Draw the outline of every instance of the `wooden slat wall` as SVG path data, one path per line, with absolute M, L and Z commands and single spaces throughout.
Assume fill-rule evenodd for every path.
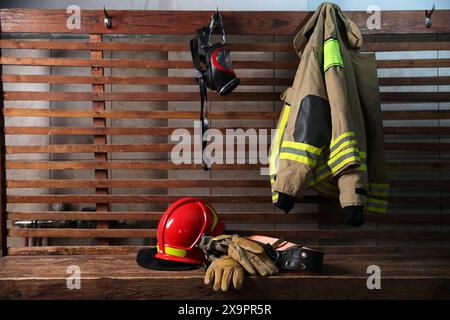
M 448 257 L 449 232 L 449 175 L 450 127 L 444 123 L 450 119 L 450 110 L 440 110 L 440 103 L 450 102 L 450 92 L 444 86 L 450 84 L 450 77 L 437 74 L 412 77 L 407 72 L 395 77 L 380 75 L 382 88 L 412 86 L 407 92 L 392 90 L 381 92 L 392 193 L 388 215 L 368 215 L 366 225 L 358 230 L 344 227 L 342 214 L 335 204 L 312 193 L 304 197 L 294 213 L 285 215 L 271 207 L 268 177 L 259 175 L 261 164 L 215 164 L 211 173 L 203 173 L 199 164 L 174 164 L 166 159 L 174 145 L 168 137 L 179 126 L 193 132 L 192 121 L 198 118 L 198 93 L 193 79 L 187 41 L 196 28 L 209 20 L 210 12 L 112 11 L 114 29 L 103 28 L 101 11 L 83 11 L 80 31 L 65 28 L 66 13 L 62 10 L 0 9 L 2 82 L 5 86 L 0 127 L 7 143 L 0 159 L 1 172 L 5 178 L 0 181 L 2 244 L 6 253 L 6 220 L 10 221 L 8 254 L 23 255 L 35 254 L 128 253 L 154 240 L 156 224 L 167 205 L 184 195 L 196 195 L 214 204 L 229 227 L 241 233 L 261 232 L 267 235 L 282 236 L 338 253 L 376 254 L 395 253 L 410 255 L 426 252 Z M 210 93 L 210 117 L 213 127 L 223 132 L 228 128 L 270 129 L 275 127 L 281 105 L 278 94 L 291 84 L 298 61 L 291 44 L 292 37 L 311 14 L 306 12 L 223 12 L 235 69 L 242 78 L 241 87 L 227 98 Z M 399 59 L 378 59 L 379 70 L 419 68 L 432 71 L 450 67 L 449 58 L 414 58 L 407 52 L 450 50 L 450 32 L 449 11 L 435 11 L 431 30 L 423 27 L 423 11 L 383 11 L 383 29 L 366 30 L 367 12 L 349 12 L 349 16 L 359 24 L 365 36 L 364 51 L 405 52 Z M 125 52 L 165 52 L 168 58 L 134 59 L 115 56 Z M 46 118 L 64 121 L 65 125 L 32 126 L 19 123 L 26 118 L 37 119 Z M 104 73 L 108 70 L 168 70 L 167 75 L 145 75 Z M 35 171 L 70 172 L 71 179 L 32 178 Z M 11 88 L 11 84 L 27 86 L 44 84 L 63 85 L 63 90 L 35 90 Z M 55 203 L 70 203 L 68 211 L 33 210 L 34 205 L 50 205 Z M 56 222 L 37 228 L 22 228 L 12 223 L 21 220 Z M 33 136 L 57 136 L 62 143 L 46 145 L 33 144 Z M 27 247 L 14 239 L 47 239 L 47 246 Z M 152 108 L 142 110 L 142 104 L 151 101 L 167 103 L 168 109 Z M 129 125 L 142 120 L 166 120 L 166 125 Z M 140 172 L 166 173 L 167 178 L 139 178 Z M 59 107 L 41 108 L 34 102 L 57 102 Z M 73 226 L 75 221 L 96 222 L 95 227 Z M 32 71 L 41 65 L 56 71 L 45 74 Z M 159 206 L 162 210 L 140 210 L 139 204 Z M 128 143 L 111 143 L 109 137 L 126 137 Z M 95 205 L 96 212 L 81 211 L 81 204 Z M 50 160 L 32 160 L 38 154 L 52 154 Z M 127 179 L 114 178 L 114 172 L 130 172 Z M 166 86 L 160 90 L 145 90 L 146 86 Z M 128 210 L 114 209 L 116 204 L 126 205 Z M 139 139 L 150 136 L 156 139 L 149 143 Z M 49 190 L 49 194 L 33 193 L 41 189 Z M 36 52 L 51 52 L 47 57 Z M 120 123 L 124 118 L 128 121 L 124 127 Z M 3 130 L 3 116 L 7 121 Z M 109 107 L 109 101 L 118 105 Z
M 6 169 L 5 164 L 6 160 L 5 143 L 5 120 L 2 112 L 0 115 L 0 256 L 3 256 L 7 254 L 7 217 L 6 194 Z M 0 93 L 3 97 L 3 81 L 0 84 Z M 4 109 L 3 100 L 2 98 L 0 101 L 0 106 L 2 110 Z M 4 66 L 0 65 L 0 75 L 3 75 L 3 67 Z M 0 50 L 0 57 L 2 56 L 2 52 Z M 0 32 L 1 30 L 1 23 L 0 25 Z

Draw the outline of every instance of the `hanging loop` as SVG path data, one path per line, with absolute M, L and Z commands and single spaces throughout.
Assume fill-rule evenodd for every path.
M 107 29 L 111 29 L 112 27 L 112 18 L 108 13 L 106 10 L 105 6 L 103 7 L 104 11 L 104 24 Z
M 432 25 L 432 13 L 434 12 L 435 8 L 435 4 L 433 4 L 433 6 L 431 10 L 430 11 L 426 10 L 425 11 L 425 24 L 426 28 L 430 28 Z

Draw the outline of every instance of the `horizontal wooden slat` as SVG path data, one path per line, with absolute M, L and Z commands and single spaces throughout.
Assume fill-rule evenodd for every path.
M 130 85 L 134 84 L 173 85 L 196 85 L 195 77 L 184 77 L 152 76 L 80 76 L 58 75 L 29 75 L 7 74 L 3 74 L 2 77 L 3 82 L 24 83 L 50 83 L 73 84 L 125 84 Z M 240 77 L 240 86 L 247 86 L 251 85 L 262 86 L 272 86 L 276 85 L 281 86 L 291 84 L 293 79 L 289 78 L 262 78 L 254 77 L 250 78 L 244 77 Z
M 346 256 L 350 255 L 361 256 L 381 256 L 388 257 L 397 256 L 404 256 L 422 258 L 425 256 L 428 258 L 437 257 L 450 257 L 450 249 L 441 247 L 419 247 L 407 246 L 396 247 L 382 246 L 378 247 L 362 246 L 315 246 L 313 248 L 326 252 L 327 258 L 331 255 L 335 255 Z M 121 255 L 135 254 L 138 250 L 149 247 L 139 246 L 43 246 L 41 247 L 32 247 L 8 248 L 8 255 L 16 256 L 49 255 L 102 255 L 108 254 Z
M 429 68 L 446 67 L 450 67 L 450 59 L 402 59 L 398 60 L 394 59 L 388 60 L 377 60 L 377 68 Z
M 169 136 L 173 134 L 174 130 L 181 128 L 179 127 L 94 127 L 57 126 L 49 127 L 39 127 L 35 126 L 29 127 L 22 126 L 16 127 L 10 127 L 6 126 L 4 130 L 5 134 L 22 134 L 45 135 L 144 135 L 165 136 Z M 383 129 L 385 134 L 392 135 L 450 135 L 450 127 L 384 127 Z M 274 127 L 252 126 L 229 127 L 214 127 L 214 128 L 224 133 L 228 130 L 244 129 L 267 130 L 274 129 Z M 193 127 L 187 128 L 183 128 L 191 133 L 195 132 Z
M 367 41 L 363 41 L 362 51 L 416 51 L 439 50 L 450 50 L 450 43 L 446 41 L 437 42 L 435 41 L 406 41 L 402 42 L 398 41 L 390 42 L 382 41 L 378 42 L 372 42 L 365 40 Z
M 154 195 L 66 195 L 8 195 L 6 199 L 8 203 L 170 203 L 175 201 L 180 198 L 176 196 Z M 429 205 L 450 204 L 450 198 L 446 198 L 438 196 L 393 196 L 389 198 L 389 203 L 396 204 L 418 204 Z M 227 203 L 231 204 L 252 203 L 271 203 L 271 196 L 201 196 L 205 201 L 213 203 Z M 326 203 L 331 201 L 319 196 L 308 195 L 297 201 L 300 203 Z M 271 193 L 268 189 L 266 193 Z
M 425 120 L 423 119 L 431 120 L 446 119 L 450 119 L 450 110 L 419 110 L 415 111 L 409 110 L 403 111 L 387 111 L 383 112 L 383 119 L 386 120 Z
M 186 60 L 160 60 L 138 59 L 88 59 L 66 58 L 47 58 L 25 57 L 2 56 L 0 59 L 0 64 L 7 65 L 42 66 L 84 67 L 132 68 L 181 69 L 189 69 L 193 68 L 192 61 Z M 390 60 L 377 60 L 377 68 L 427 68 L 450 67 L 450 59 L 392 59 Z M 233 60 L 233 69 L 288 69 L 295 70 L 299 64 L 298 60 L 281 60 L 269 61 L 255 60 L 249 61 L 237 60 Z
M 39 101 L 141 101 L 198 101 L 199 97 L 197 92 L 163 92 L 159 91 L 151 92 L 50 92 L 28 91 L 5 91 L 3 96 L 4 100 Z M 445 102 L 450 101 L 450 92 L 382 92 L 380 95 L 382 102 Z M 280 93 L 264 92 L 234 92 L 224 97 L 214 93 L 210 94 L 208 99 L 212 101 L 279 101 Z
M 39 109 L 19 108 L 7 107 L 3 109 L 4 116 L 31 117 L 63 117 L 72 118 L 85 117 L 92 118 L 90 117 L 122 119 L 198 119 L 199 115 L 198 112 L 190 111 L 118 111 L 111 111 L 107 110 L 103 111 L 79 110 L 61 110 Z M 406 111 L 387 111 L 383 112 L 383 116 L 384 120 L 422 120 L 445 119 L 450 119 L 450 110 L 434 110 L 418 111 L 408 110 Z M 252 112 L 242 111 L 240 112 L 209 112 L 207 116 L 211 119 L 229 119 L 252 120 L 259 120 L 263 119 L 272 120 L 277 120 L 279 116 L 279 112 Z
M 269 187 L 269 180 L 192 180 L 170 179 L 110 179 L 106 180 L 98 179 L 94 180 L 66 179 L 42 179 L 40 180 L 7 180 L 7 187 L 10 188 L 191 188 L 196 187 L 211 188 L 215 187 L 226 188 L 245 187 L 254 188 Z
M 2 56 L 0 59 L 0 64 L 7 65 L 42 66 L 84 67 L 98 67 L 121 68 L 131 68 L 180 69 L 193 69 L 192 61 L 188 60 L 160 60 L 138 59 L 87 59 L 65 58 L 46 58 L 22 57 Z M 262 60 L 248 61 L 233 60 L 233 69 L 295 69 L 299 62 L 295 60 L 261 61 Z M 444 58 L 436 62 L 427 60 L 422 63 L 426 68 L 433 64 L 444 67 L 448 64 Z M 412 64 L 409 60 L 402 62 L 398 62 L 399 66 Z M 420 60 L 415 60 L 414 64 L 421 65 Z M 389 61 L 389 66 L 393 63 Z M 383 64 L 379 65 L 382 69 Z
M 261 234 L 268 236 L 278 237 L 306 239 L 331 239 L 335 240 L 342 239 L 388 239 L 409 241 L 420 240 L 431 240 L 435 241 L 446 240 L 450 240 L 450 233 L 445 231 L 418 231 L 402 230 L 401 232 L 397 231 L 385 231 L 363 230 L 354 231 L 344 230 L 260 230 Z M 239 234 L 247 235 L 254 234 L 255 231 L 239 230 Z
M 439 151 L 450 151 L 450 143 L 385 143 L 385 149 L 391 151 L 430 151 L 434 152 Z
M 389 182 L 391 188 L 408 188 L 412 189 L 416 188 L 423 189 L 444 189 L 446 190 L 450 188 L 450 180 L 446 179 L 422 179 L 418 180 L 414 179 L 407 179 L 403 180 L 392 180 Z M 442 167 L 435 166 L 436 170 L 443 170 Z M 394 169 L 391 163 L 390 168 L 391 170 Z
M 431 163 L 433 162 L 427 163 L 407 163 L 401 162 L 403 163 L 389 163 L 388 166 L 389 171 L 404 172 L 431 172 L 444 170 L 448 170 L 450 167 L 450 163 Z
M 411 241 L 418 240 L 432 240 L 436 241 L 445 240 L 450 240 L 450 233 L 441 231 L 415 231 L 403 230 L 402 232 L 394 231 L 355 230 L 259 230 L 260 234 L 278 237 L 305 239 L 391 239 Z M 94 238 L 98 237 L 109 238 L 152 238 L 156 236 L 156 230 L 152 229 L 85 229 L 31 228 L 13 228 L 8 230 L 8 235 L 12 237 L 32 237 L 85 238 Z M 244 230 L 231 230 L 243 235 L 254 234 L 254 231 Z
M 54 220 L 58 221 L 65 220 L 90 220 L 94 221 L 111 220 L 129 220 L 152 221 L 159 221 L 163 213 L 159 212 L 81 212 L 74 211 L 72 212 L 66 211 L 59 212 L 51 211 L 42 211 L 40 212 L 7 212 L 7 219 L 12 220 Z M 257 222 L 266 222 L 270 221 L 279 223 L 288 222 L 313 221 L 340 222 L 344 222 L 344 216 L 342 212 L 330 212 L 310 213 L 306 212 L 286 214 L 280 212 L 276 213 L 258 212 L 220 212 L 221 220 L 228 221 Z M 385 215 L 366 213 L 365 220 L 369 222 L 406 223 L 410 222 L 414 223 L 421 222 L 450 222 L 450 214 L 430 213 L 393 213 Z
M 379 77 L 379 86 L 400 86 L 415 85 L 413 86 L 422 85 L 446 85 L 450 84 L 450 76 L 438 76 L 434 77 Z
M 19 49 L 68 50 L 123 51 L 156 51 L 169 52 L 190 51 L 189 45 L 188 41 L 182 42 L 162 42 L 149 38 L 148 40 L 153 42 L 144 43 L 128 42 L 108 42 L 96 43 L 77 41 L 55 41 L 41 40 L 35 41 L 0 39 L 0 48 Z M 236 51 L 261 51 L 294 52 L 293 45 L 289 42 L 269 43 L 227 43 L 226 46 L 229 50 Z M 446 47 L 442 45 L 438 42 L 433 45 L 437 48 Z
M 270 187 L 270 183 L 268 179 L 260 180 L 237 180 L 233 179 L 221 180 L 202 180 L 198 179 L 194 180 L 170 179 L 110 179 L 106 180 L 100 179 L 92 180 L 70 179 L 41 179 L 37 180 L 6 180 L 7 188 L 68 188 L 72 189 L 77 188 L 174 188 L 266 188 Z M 450 189 L 450 180 L 446 179 L 429 179 L 415 180 L 409 179 L 407 180 L 396 180 L 390 181 L 390 188 L 406 188 L 413 189 L 417 188 L 438 189 Z M 428 167 L 417 165 L 419 168 L 412 168 L 406 164 L 398 164 L 398 166 L 407 166 L 406 170 L 420 170 L 427 171 Z M 444 170 L 450 168 L 450 163 L 446 166 L 442 165 L 434 165 L 432 168 L 436 170 Z
M 8 235 L 12 237 L 46 237 L 53 238 L 51 237 L 70 238 L 144 238 L 152 238 L 156 236 L 156 230 L 152 229 L 68 229 L 46 228 L 33 229 L 19 228 L 13 228 L 8 230 Z
M 9 195 L 6 199 L 8 203 L 74 203 L 172 203 L 179 199 L 179 196 L 155 195 L 35 195 L 31 196 L 23 195 Z M 237 203 L 271 203 L 270 191 L 268 190 L 268 196 L 200 196 L 205 201 L 213 203 Z M 327 202 L 329 201 L 319 196 L 304 196 L 300 202 L 305 203 Z M 424 201 L 430 198 L 429 201 L 435 201 L 434 197 L 423 197 Z
M 442 127 L 438 126 L 440 127 L 385 127 L 383 128 L 384 134 L 389 135 L 446 135 L 450 134 L 450 127 Z
M 17 49 L 70 50 L 85 50 L 108 51 L 160 51 L 164 52 L 173 51 L 184 51 L 186 52 L 190 50 L 188 42 L 159 42 L 144 43 L 122 42 L 110 42 L 96 43 L 76 41 L 59 41 L 39 40 L 35 41 L 23 40 L 0 39 L 0 48 Z M 362 51 L 406 51 L 429 50 L 450 50 L 450 44 L 446 42 L 371 42 L 363 41 Z M 233 52 L 244 51 L 265 51 L 288 52 L 295 52 L 292 44 L 290 40 L 289 42 L 269 43 L 263 43 L 259 42 L 251 43 L 227 43 L 227 48 Z
M 119 152 L 123 153 L 130 152 L 171 152 L 175 146 L 175 144 L 169 143 L 158 143 L 154 144 L 124 144 L 95 145 L 83 144 L 78 145 L 64 144 L 57 145 L 17 146 L 6 146 L 6 154 L 42 153 L 81 153 L 104 152 Z M 450 151 L 450 143 L 385 143 L 385 149 L 391 151 L 424 151 L 429 152 Z M 248 150 L 248 144 L 243 147 Z M 239 147 L 235 145 L 234 147 L 235 151 Z M 267 149 L 271 148 L 268 144 Z M 192 151 L 195 146 L 192 145 Z
M 5 134 L 23 134 L 46 135 L 145 135 L 164 136 L 168 136 L 172 134 L 174 130 L 179 129 L 176 127 L 84 127 L 60 126 L 58 127 L 5 127 Z M 184 128 L 192 133 L 194 128 Z
M 152 162 L 146 161 L 110 161 L 106 162 L 84 161 L 28 161 L 6 160 L 6 168 L 11 169 L 58 170 L 63 170 L 67 169 L 76 170 L 104 169 L 121 170 L 198 170 L 203 167 L 198 164 L 176 164 L 169 162 L 156 161 Z M 448 170 L 450 163 L 390 163 L 388 166 L 390 171 L 409 172 L 433 171 Z M 212 164 L 212 170 L 258 170 L 263 166 L 260 164 Z
M 198 164 L 175 164 L 170 162 L 156 161 L 152 162 L 144 161 L 116 161 L 100 162 L 88 161 L 86 162 L 80 161 L 14 161 L 10 160 L 6 162 L 6 169 L 33 169 L 37 170 L 58 169 L 88 170 L 91 169 L 109 169 L 132 170 L 198 170 L 202 169 L 202 165 Z M 223 164 L 212 164 L 212 170 L 255 170 L 260 169 L 261 165 L 257 164 L 235 164 L 231 165 Z
M 32 100 L 55 101 L 118 101 L 198 101 L 199 97 L 198 92 L 164 92 L 160 91 L 148 92 L 49 92 L 27 91 L 5 91 L 3 96 L 5 100 L 17 100 L 28 101 Z M 264 101 L 279 100 L 280 93 L 262 92 L 234 92 L 224 97 L 214 93 L 208 95 L 208 99 L 212 101 Z M 435 94 L 428 94 L 429 98 L 433 97 L 437 99 L 445 99 L 445 93 L 437 93 Z
M 450 101 L 450 92 L 381 92 L 380 97 L 382 102 L 443 102 Z
M 191 35 L 206 22 L 210 20 L 211 11 L 194 11 L 132 10 L 108 10 L 115 22 L 112 29 L 108 29 L 102 24 L 104 13 L 100 10 L 82 10 L 80 29 L 68 29 L 66 25 L 67 15 L 66 10 L 50 9 L 45 10 L 29 9 L 2 9 L 0 15 L 3 32 L 79 33 L 133 33 L 156 34 L 184 34 Z M 235 11 L 221 11 L 226 29 L 228 34 L 251 35 L 275 34 L 280 35 L 293 35 L 313 13 L 306 11 L 261 11 L 257 12 Z M 429 29 L 424 28 L 424 15 L 423 10 L 411 10 L 397 11 L 383 11 L 383 28 L 376 28 L 368 29 L 366 21 L 374 13 L 362 11 L 349 11 L 345 14 L 359 26 L 363 34 L 385 34 L 387 29 L 392 34 L 430 34 Z M 450 33 L 449 10 L 437 10 L 433 15 L 433 32 L 438 33 Z M 22 19 L 17 19 L 18 15 Z
M 2 81 L 6 83 L 48 83 L 71 84 L 125 84 L 129 85 L 138 84 L 169 85 L 196 85 L 195 79 L 191 77 L 144 76 L 83 76 L 61 75 L 30 75 L 8 74 L 2 74 Z M 450 84 L 450 77 L 442 76 L 437 77 L 379 77 L 379 84 L 382 86 L 394 86 L 417 85 L 446 85 Z M 240 77 L 240 86 L 287 86 L 292 84 L 294 78 L 276 78 Z
M 29 153 L 82 153 L 105 152 L 171 152 L 174 146 L 173 144 L 167 144 L 161 143 L 159 144 L 139 144 L 111 145 L 113 144 L 105 145 L 91 145 L 87 144 L 77 145 L 53 145 L 31 146 L 6 146 L 6 154 Z
M 199 116 L 198 112 L 188 111 L 113 111 L 69 110 L 32 109 L 24 108 L 3 108 L 3 114 L 7 116 L 18 116 L 23 117 L 27 116 L 44 117 L 67 117 L 71 118 L 84 117 L 110 118 L 115 119 L 193 119 L 197 120 Z M 207 116 L 211 119 L 245 119 L 249 120 L 258 119 L 268 119 L 275 120 L 280 114 L 276 112 L 247 112 L 209 112 Z

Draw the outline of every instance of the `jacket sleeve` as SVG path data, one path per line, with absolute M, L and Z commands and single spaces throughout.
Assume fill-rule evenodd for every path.
M 352 66 L 349 53 L 345 46 L 345 33 L 339 32 L 338 24 L 343 22 L 335 17 L 336 11 L 331 7 L 327 7 L 324 29 L 323 54 L 323 68 L 324 78 L 331 110 L 332 126 L 331 140 L 326 155 L 325 163 L 318 168 L 316 174 L 316 181 L 322 181 L 330 176 L 338 178 L 339 198 L 342 207 L 357 206 L 365 206 L 367 201 L 367 171 L 365 162 L 366 156 L 366 137 L 364 131 L 364 121 L 361 109 Z
M 344 42 L 337 26 L 338 20 L 332 7 L 327 7 L 326 17 L 324 25 L 323 54 L 323 63 L 322 67 L 327 94 L 329 102 L 332 121 L 332 126 L 331 139 L 326 162 L 322 168 L 318 168 L 318 172 L 317 180 L 320 181 L 331 176 L 337 176 L 347 169 L 358 167 L 361 163 L 361 158 L 365 158 L 365 154 L 358 146 L 358 141 L 353 119 L 360 110 L 352 110 L 352 106 L 356 107 L 357 101 L 350 101 L 347 85 L 347 81 L 352 81 L 346 78 L 345 68 L 352 68 L 349 64 L 348 57 L 342 55 L 343 50 L 340 47 Z M 365 145 L 364 140 L 359 143 Z M 358 120 L 358 125 L 362 122 Z
M 389 188 L 388 169 L 385 156 L 384 138 L 380 98 L 375 55 L 371 52 L 358 55 L 352 56 L 352 63 L 356 71 L 355 73 L 359 91 L 361 95 L 361 105 L 366 116 L 366 132 L 368 137 L 370 137 L 370 141 L 367 145 L 368 194 L 368 199 L 367 210 L 371 212 L 383 213 L 387 212 L 388 202 Z
M 322 70 L 321 51 L 312 49 L 305 50 L 296 75 L 293 86 L 287 89 L 281 96 L 285 103 L 279 122 L 277 132 L 273 141 L 270 159 L 270 168 L 272 187 L 272 200 L 280 208 L 288 212 L 293 205 L 294 199 L 302 197 L 303 193 L 311 184 L 311 173 L 317 163 L 322 150 L 330 142 L 331 127 L 330 108 L 327 99 Z

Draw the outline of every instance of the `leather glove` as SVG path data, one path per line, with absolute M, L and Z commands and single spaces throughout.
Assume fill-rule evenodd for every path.
M 233 236 L 230 243 L 228 247 L 228 255 L 240 263 L 245 270 L 251 274 L 254 275 L 258 273 L 262 276 L 273 275 L 279 272 L 278 268 L 272 260 L 266 253 L 263 247 L 258 243 L 254 241 L 241 237 Z
M 212 261 L 227 254 L 228 250 L 228 243 L 230 242 L 231 236 L 229 235 L 220 235 L 215 237 L 209 236 L 202 236 L 199 246 L 200 249 L 203 250 L 208 260 Z
M 207 285 L 214 281 L 213 287 L 214 291 L 219 291 L 220 289 L 225 292 L 228 290 L 232 282 L 235 289 L 239 289 L 242 287 L 244 279 L 244 271 L 240 264 L 228 256 L 224 256 L 213 261 L 209 266 L 206 272 L 204 279 L 204 284 Z

